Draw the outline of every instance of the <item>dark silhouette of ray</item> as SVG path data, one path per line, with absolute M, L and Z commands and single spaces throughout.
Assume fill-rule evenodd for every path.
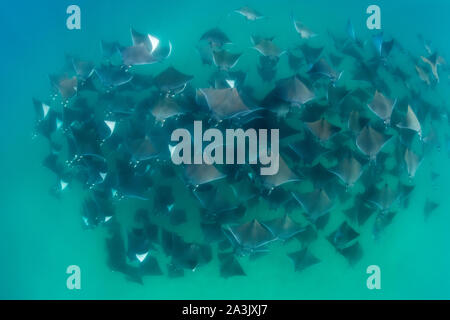
M 415 132 L 411 130 L 400 130 L 398 133 L 398 139 L 401 145 L 407 148 L 411 148 L 414 142 L 417 135 L 416 132 Z
M 367 220 L 375 211 L 375 209 L 367 204 L 366 203 L 363 198 L 359 195 L 357 195 L 355 199 L 354 203 L 351 208 L 347 209 L 343 211 L 346 216 L 350 219 L 350 221 L 357 223 L 360 226 L 364 224 Z
M 355 31 L 353 25 L 352 21 L 349 18 L 346 25 L 346 32 L 351 41 L 355 41 L 357 40 Z
M 150 34 L 142 34 L 131 28 L 131 36 L 133 45 L 128 47 L 120 47 L 119 45 L 119 50 L 122 56 L 123 63 L 127 65 L 132 65 L 149 64 L 161 61 L 169 57 L 171 53 L 172 49 L 172 45 L 170 41 L 164 43 L 156 37 Z
M 334 82 L 335 81 L 339 80 L 341 73 L 334 70 L 328 63 L 324 58 L 321 58 L 312 65 L 308 72 L 308 74 L 313 75 L 315 75 L 328 78 L 329 79 Z
M 381 235 L 385 228 L 391 224 L 394 217 L 395 217 L 396 213 L 397 212 L 392 212 L 387 211 L 383 212 L 379 212 L 376 217 L 374 224 L 373 231 L 373 235 L 375 239 L 378 239 Z
M 392 112 L 395 106 L 397 100 L 392 101 L 386 97 L 381 93 L 378 91 L 376 91 L 372 100 L 368 105 L 369 109 L 374 113 L 381 119 L 383 120 L 386 125 L 389 125 L 390 123 Z
M 40 122 L 44 120 L 54 112 L 53 110 L 48 104 L 34 98 L 32 99 L 35 112 L 36 120 L 38 122 Z M 55 122 L 55 128 L 56 126 L 56 120 Z
M 205 209 L 200 211 L 202 221 L 209 223 L 221 223 L 219 224 L 235 223 L 245 215 L 246 211 L 246 207 L 242 205 L 231 207 L 234 200 L 225 204 L 228 205 L 224 208 L 220 208 L 215 210 Z
M 300 181 L 299 177 L 291 170 L 283 159 L 283 158 L 279 157 L 279 169 L 277 173 L 273 175 L 269 175 L 261 176 L 264 185 L 267 189 L 272 190 L 285 184 L 292 182 Z
M 203 65 L 212 65 L 213 63 L 213 50 L 209 44 L 204 42 L 201 42 L 196 45 L 196 48 L 201 59 Z
M 272 232 L 272 233 L 276 238 L 283 240 L 287 240 L 291 238 L 299 233 L 304 231 L 305 228 L 290 218 L 286 213 L 283 217 L 277 218 L 262 223 Z
M 330 234 L 327 238 L 332 245 L 338 250 L 341 250 L 348 247 L 352 244 L 353 244 L 354 240 L 359 237 L 359 233 L 357 232 L 346 223 L 348 222 L 343 222 L 338 228 L 337 230 Z
M 226 176 L 214 167 L 216 166 L 204 164 L 190 164 L 184 166 L 184 171 L 187 182 L 191 185 L 195 187 L 215 181 L 220 180 L 225 178 Z
M 140 273 L 138 268 L 128 265 L 126 261 L 126 252 L 124 242 L 120 229 L 120 225 L 116 222 L 117 223 L 112 223 L 109 227 L 109 236 L 106 240 L 107 262 L 109 268 L 113 271 L 122 273 L 126 276 L 127 280 L 141 284 L 143 284 L 142 277 Z
M 388 211 L 398 198 L 398 197 L 397 193 L 392 190 L 391 189 L 387 183 L 385 183 L 383 187 L 380 189 L 376 188 L 368 200 L 370 202 L 377 206 L 382 212 L 384 212 Z
M 179 236 L 175 233 L 164 230 L 163 229 L 161 242 L 165 253 L 172 258 L 172 263 L 177 268 L 193 270 L 202 265 L 206 264 L 212 260 L 212 251 L 210 246 L 205 244 L 190 243 L 186 242 Z
M 306 43 L 303 43 L 299 48 L 303 54 L 303 55 L 305 59 L 308 64 L 312 64 L 317 61 L 322 53 L 324 48 L 322 47 L 317 47 L 319 48 L 313 47 L 311 46 Z
M 235 195 L 239 200 L 241 202 L 246 202 L 253 199 L 258 196 L 258 190 L 254 184 L 248 179 L 244 178 L 236 183 L 234 183 L 231 187 Z
M 262 115 L 259 119 L 262 120 L 259 122 L 277 123 L 278 125 L 282 125 L 285 129 L 289 129 L 289 131 L 296 130 L 285 123 L 279 123 L 288 117 L 291 111 L 292 107 L 290 104 L 278 98 L 276 88 L 268 93 L 260 103 L 260 107 L 265 108 L 275 115 L 275 119 L 271 114 L 266 116 Z M 287 130 L 281 130 L 280 132 L 283 136 L 287 136 L 286 134 Z
M 134 161 L 143 161 L 156 158 L 160 153 L 160 151 L 157 146 L 154 142 L 150 137 L 147 136 L 142 139 L 138 139 L 128 142 L 128 149 L 132 156 Z
M 425 220 L 426 219 L 428 219 L 431 214 L 438 208 L 439 208 L 440 204 L 431 200 L 427 199 L 425 203 L 423 211 L 424 211 Z
M 372 128 L 370 125 L 367 125 L 359 134 L 356 139 L 356 144 L 358 148 L 372 160 L 376 159 L 377 154 L 378 154 L 385 144 L 389 141 L 392 136 L 381 133 Z
M 336 54 L 330 53 L 328 53 L 328 56 L 333 66 L 337 67 L 341 65 L 343 58 L 342 56 Z
M 94 63 L 93 63 L 89 61 L 84 61 L 76 58 L 72 58 L 72 62 L 74 70 L 77 76 L 80 80 L 86 81 L 94 72 Z
M 134 228 L 128 232 L 128 243 L 127 256 L 130 261 L 137 261 L 142 262 L 145 258 L 149 252 L 151 248 L 151 242 L 147 234 L 143 228 Z
M 285 78 L 280 80 L 276 83 L 276 87 L 277 93 L 279 98 L 286 102 L 300 106 L 305 104 L 315 98 L 315 94 L 296 76 L 291 76 L 293 77 Z
M 65 100 L 69 99 L 73 97 L 77 94 L 78 86 L 78 81 L 76 76 L 70 77 L 67 75 L 62 74 L 64 75 L 51 75 L 49 76 L 51 84 L 60 95 L 63 100 Z
M 305 248 L 298 251 L 288 254 L 288 256 L 292 261 L 294 263 L 294 267 L 295 271 L 302 271 L 307 268 L 312 266 L 320 262 L 320 260 L 310 253 L 308 249 L 306 248 Z
M 353 58 L 357 61 L 359 62 L 364 60 L 363 54 L 361 50 L 358 46 L 353 43 L 346 43 L 340 50 L 340 52 L 343 54 Z
M 315 188 L 319 189 L 324 187 L 329 184 L 334 177 L 335 176 L 319 162 L 314 166 L 310 168 L 305 171 L 305 175 L 310 179 L 313 184 Z
M 254 9 L 250 7 L 246 6 L 244 6 L 240 8 L 233 11 L 241 15 L 247 19 L 245 20 L 252 21 L 253 21 L 265 18 L 263 15 Z
M 350 265 L 351 266 L 355 265 L 362 257 L 363 251 L 362 253 L 362 248 L 359 242 L 355 242 L 355 243 L 345 248 L 341 249 L 337 251 L 344 256 Z
M 270 192 L 261 194 L 268 203 L 268 206 L 270 210 L 277 210 L 284 205 L 293 198 L 289 191 L 285 190 L 284 188 L 280 187 L 281 188 L 276 188 Z
M 324 115 L 329 109 L 329 105 L 325 105 L 320 103 L 313 102 L 304 106 L 300 116 L 301 121 L 306 122 L 313 122 L 320 118 L 324 117 Z
M 164 252 L 167 256 L 171 256 L 173 254 L 178 242 L 179 243 L 183 241 L 182 240 L 180 236 L 173 232 L 167 231 L 169 230 L 162 229 L 162 232 L 160 233 L 161 237 L 160 241 L 162 248 Z
M 295 20 L 293 15 L 291 15 L 291 20 L 293 21 L 296 32 L 299 34 L 302 39 L 309 39 L 313 38 L 317 36 L 317 34 L 312 31 L 308 28 L 301 22 L 297 20 Z
M 364 81 L 368 82 L 373 85 L 374 85 L 374 87 L 377 82 L 377 73 L 376 69 L 372 66 L 365 62 L 362 61 L 365 59 L 360 59 L 362 60 L 357 60 L 356 69 L 353 76 L 353 80 Z
M 379 56 L 383 55 L 382 54 L 383 36 L 383 32 L 381 32 L 372 36 L 372 42 Z
M 443 59 L 439 56 L 438 56 L 436 52 L 427 57 L 421 56 L 422 61 L 427 64 L 428 64 L 434 77 L 437 82 L 439 82 L 439 76 L 437 67 L 441 64 Z
M 107 110 L 109 114 L 113 116 L 114 119 L 119 120 L 123 119 L 124 118 L 130 117 L 135 109 L 135 103 L 131 97 L 129 96 L 118 96 L 113 99 L 108 100 L 107 103 Z
M 286 214 L 290 214 L 294 212 L 293 211 L 297 209 L 299 205 L 298 203 L 293 197 L 291 193 L 289 193 L 289 197 L 287 201 L 283 202 L 282 205 Z M 287 190 L 286 192 L 288 192 Z
M 407 208 L 409 204 L 409 200 L 412 192 L 415 188 L 415 186 L 414 185 L 410 185 L 404 184 L 400 182 L 398 186 L 398 199 L 401 204 L 405 209 Z
M 134 171 L 136 170 L 129 161 L 118 160 L 116 161 L 117 179 L 117 184 L 115 187 L 118 199 L 126 198 L 130 198 L 144 200 L 148 200 L 148 192 L 150 188 L 153 184 L 153 180 L 148 176 L 144 175 L 140 175 Z
M 329 183 L 323 186 L 323 188 L 329 197 L 331 199 L 335 199 L 337 198 L 343 203 L 350 199 L 351 197 L 352 196 L 347 187 L 340 183 L 338 179 L 334 177 L 335 178 L 331 179 Z
M 237 226 L 231 226 L 227 228 L 237 244 L 245 249 L 256 250 L 262 247 L 275 240 L 274 236 L 270 230 L 255 219 L 251 221 Z
M 440 174 L 436 172 L 432 171 L 430 174 L 431 179 L 432 181 L 436 181 L 440 176 Z
M 317 232 L 315 228 L 310 224 L 308 224 L 304 229 L 304 230 L 296 235 L 296 237 L 301 243 L 303 248 L 304 248 L 308 247 L 311 243 L 317 239 Z
M 391 72 L 394 77 L 400 81 L 404 83 L 406 83 L 409 79 L 411 76 L 400 68 L 401 67 L 395 66 L 397 67 L 392 68 Z
M 260 109 L 255 109 L 253 113 L 242 117 L 239 121 L 243 130 L 252 129 L 256 130 L 265 129 L 269 132 L 273 129 L 279 129 L 279 136 L 280 140 L 294 135 L 299 133 L 299 128 L 292 126 L 284 121 L 282 117 L 283 110 L 283 106 L 279 106 L 280 109 L 277 110 L 276 107 L 270 110 Z M 278 113 L 278 117 L 272 113 Z M 256 155 L 252 155 L 250 156 L 256 157 Z
M 250 112 L 250 109 L 245 105 L 240 96 L 236 88 L 218 89 L 204 88 L 206 89 L 198 89 L 197 94 L 205 98 L 207 104 L 214 116 L 217 120 L 221 120 L 244 114 Z
M 360 87 L 358 87 L 351 92 L 351 96 L 355 98 L 360 102 L 363 104 L 365 104 L 372 98 L 372 94 L 365 89 Z
M 218 256 L 220 264 L 220 273 L 221 277 L 226 278 L 232 277 L 235 276 L 244 276 L 246 275 L 239 262 L 236 258 L 232 253 L 219 253 Z
M 382 57 L 386 58 L 390 53 L 392 50 L 393 46 L 395 43 L 393 39 L 389 41 L 383 41 L 382 46 Z
M 421 80 L 427 84 L 427 86 L 430 86 L 431 84 L 430 78 L 428 72 L 426 71 L 421 67 L 417 65 L 416 64 L 415 68 L 418 75 Z
M 409 178 L 414 178 L 417 170 L 421 162 L 421 160 L 417 154 L 416 154 L 411 150 L 407 148 L 406 148 L 404 156 L 404 158 L 406 165 L 407 171 Z
M 320 217 L 324 215 L 331 210 L 333 206 L 333 202 L 326 193 L 324 189 L 317 189 L 313 191 L 305 193 L 298 193 L 294 192 L 292 193 L 294 197 L 302 206 L 306 212 L 306 214 L 310 220 L 315 221 Z
M 239 202 L 229 186 L 225 183 L 220 183 L 217 185 L 201 185 L 193 192 L 195 197 L 199 200 L 201 207 L 206 210 L 204 217 L 203 216 L 204 221 L 217 222 L 225 223 L 227 219 L 238 218 L 240 215 Z
M 351 92 L 352 91 L 343 86 L 336 86 L 331 83 L 328 85 L 327 98 L 327 99 L 329 103 L 332 107 L 339 108 L 341 105 L 343 101 Z
M 193 76 L 182 73 L 173 67 L 169 67 L 157 75 L 154 79 L 156 86 L 161 90 L 167 92 L 174 92 L 178 93 L 184 90 L 188 82 L 190 82 L 193 78 Z
M 94 70 L 104 86 L 110 88 L 117 87 L 128 83 L 133 79 L 133 75 L 126 70 L 128 69 L 123 66 L 114 66 L 110 64 L 106 65 L 104 64 Z
M 232 245 L 228 239 L 227 239 L 220 241 L 218 244 L 218 248 L 220 251 L 224 251 L 230 249 L 232 249 Z M 224 235 L 225 237 L 225 234 Z
M 175 204 L 175 199 L 172 192 L 172 188 L 169 186 L 158 186 L 155 190 L 156 197 L 154 197 L 154 213 L 157 214 L 165 214 L 163 215 L 169 214 L 172 218 L 172 210 Z
M 157 259 L 149 254 L 148 253 L 140 263 L 139 266 L 139 273 L 143 276 L 156 276 L 163 275 L 163 273 L 157 260 Z
M 208 42 L 211 46 L 212 47 L 221 47 L 225 44 L 231 43 L 230 39 L 229 39 L 225 33 L 218 28 L 214 28 L 207 31 L 201 36 L 200 40 L 203 40 Z
M 280 57 L 284 52 L 274 43 L 272 39 L 263 38 L 259 39 L 256 37 L 252 37 L 252 41 L 255 49 L 262 55 L 274 59 Z
M 223 70 L 229 70 L 233 68 L 238 62 L 242 54 L 240 53 L 233 53 L 226 50 L 217 50 L 213 52 L 213 61 L 216 66 Z
M 169 278 L 176 278 L 183 277 L 184 275 L 184 270 L 181 268 L 177 266 L 173 263 L 169 263 L 167 266 L 168 274 Z
M 104 40 L 101 41 L 101 45 L 103 56 L 103 57 L 107 59 L 111 59 L 114 55 L 118 53 L 119 43 L 115 41 L 113 42 L 102 41 Z
M 170 118 L 178 116 L 185 113 L 182 108 L 174 98 L 168 97 L 162 97 L 152 106 L 151 111 L 152 115 L 155 117 L 156 121 L 163 122 Z
M 259 63 L 257 67 L 258 74 L 259 74 L 263 81 L 269 82 L 273 80 L 276 75 L 277 69 L 276 67 L 278 62 L 278 58 L 273 58 L 265 56 L 260 56 L 259 59 Z
M 294 71 L 298 71 L 303 64 L 304 62 L 303 58 L 296 55 L 290 50 L 288 52 L 288 63 L 290 68 Z
M 44 159 L 42 165 L 51 171 L 58 177 L 62 175 L 63 175 L 65 168 L 63 164 L 59 159 L 58 153 L 52 152 L 45 158 Z
M 147 239 L 148 239 L 153 243 L 158 243 L 159 241 L 159 229 L 158 225 L 154 224 L 150 221 L 149 216 L 148 210 L 144 209 L 138 209 L 135 213 L 134 219 L 137 223 L 142 224 L 143 228 L 145 231 Z
M 361 176 L 363 171 L 363 166 L 355 157 L 354 158 L 351 153 L 343 156 L 339 161 L 337 165 L 329 170 L 333 173 L 348 187 L 352 187 L 358 180 Z
M 358 135 L 363 129 L 365 127 L 368 125 L 370 119 L 361 116 L 358 110 L 352 110 L 349 117 L 348 122 L 348 127 L 349 129 L 354 135 Z
M 340 128 L 334 125 L 329 122 L 324 118 L 322 118 L 318 120 L 313 122 L 306 122 L 305 124 L 314 136 L 322 142 L 326 142 L 341 130 Z
M 218 70 L 212 74 L 209 81 L 212 87 L 216 89 L 235 88 L 242 88 L 247 77 L 247 73 L 242 71 L 232 71 Z
M 296 141 L 289 143 L 289 146 L 295 153 L 298 156 L 307 164 L 311 164 L 318 158 L 322 155 L 329 151 L 329 150 L 324 147 L 313 139 L 311 134 L 306 134 L 304 139 Z
M 212 251 L 210 246 L 205 244 L 189 243 L 182 242 L 177 245 L 175 252 L 172 256 L 172 262 L 179 267 L 186 269 L 193 270 L 202 265 L 206 264 L 211 261 L 212 257 Z
M 59 128 L 64 127 L 64 122 L 60 119 L 64 117 L 64 110 L 62 115 L 55 111 L 47 104 L 33 98 L 33 103 L 35 110 L 36 115 L 35 126 L 35 134 L 40 135 L 44 137 L 49 141 L 50 147 L 54 149 L 57 145 L 54 141 L 52 137 L 53 135 Z M 69 108 L 64 108 L 65 109 Z
M 383 32 L 378 33 L 372 36 L 372 42 L 378 55 L 382 60 L 382 61 L 386 60 L 392 49 L 394 44 L 394 40 L 386 41 L 383 40 Z
M 125 47 L 120 47 L 119 50 L 122 60 L 123 64 L 128 66 L 141 65 L 151 64 L 159 61 L 155 59 L 147 47 L 143 44 L 138 44 L 140 45 L 136 45 Z
M 174 210 L 170 212 L 170 224 L 176 226 L 184 223 L 187 222 L 186 212 L 184 210 L 178 209 L 174 209 Z
M 107 224 L 111 220 L 115 213 L 114 208 L 109 200 L 97 193 L 94 193 L 93 195 L 86 198 L 83 203 L 82 210 L 82 216 L 83 226 L 87 229 L 93 229 L 101 225 Z
M 397 124 L 397 127 L 404 129 L 408 129 L 413 131 L 417 133 L 421 139 L 422 137 L 422 131 L 420 123 L 410 105 L 408 105 L 407 112 L 405 116 L 400 123 Z
M 346 47 L 350 44 L 352 44 L 353 43 L 349 42 L 347 38 L 338 36 L 335 34 L 329 29 L 327 30 L 327 34 L 331 39 L 335 48 L 339 51 L 343 51 L 345 47 Z
M 72 126 L 66 135 L 68 143 L 69 151 L 69 162 L 76 158 L 77 159 L 86 155 L 94 156 L 98 156 L 99 158 L 103 158 L 100 146 L 100 139 L 97 131 L 95 126 L 95 122 L 91 121 L 82 124 L 78 127 Z
M 133 28 L 131 28 L 130 31 L 133 45 L 136 46 L 140 45 L 144 46 L 147 50 L 151 51 L 153 46 L 153 45 L 149 36 L 147 35 L 149 34 L 144 34 L 137 31 Z
M 226 240 L 225 235 L 222 230 L 222 227 L 220 223 L 216 222 L 211 223 L 209 222 L 201 222 L 200 226 L 204 237 L 204 241 L 208 243 L 219 242 L 225 240 Z M 229 243 L 228 240 L 227 243 Z

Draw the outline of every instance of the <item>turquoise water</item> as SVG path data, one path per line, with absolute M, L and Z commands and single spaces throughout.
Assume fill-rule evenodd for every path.
M 54 181 L 53 175 L 40 164 L 48 151 L 43 138 L 32 139 L 34 116 L 31 97 L 46 98 L 49 93 L 48 74 L 59 71 L 64 62 L 64 53 L 84 56 L 99 61 L 101 54 L 99 39 L 115 40 L 129 44 L 129 27 L 170 38 L 173 44 L 173 54 L 168 61 L 147 67 L 155 74 L 171 64 L 188 74 L 195 74 L 194 86 L 203 86 L 211 69 L 202 65 L 194 46 L 201 34 L 210 27 L 219 26 L 245 54 L 237 66 L 248 73 L 248 82 L 254 84 L 259 98 L 274 85 L 262 83 L 255 70 L 257 53 L 250 49 L 249 34 L 256 33 L 276 35 L 278 45 L 288 47 L 299 39 L 288 16 L 292 10 L 308 27 L 324 37 L 328 28 L 343 30 L 349 17 L 362 37 L 368 37 L 372 33 L 365 29 L 365 8 L 375 2 L 357 1 L 252 1 L 178 1 L 77 1 L 82 13 L 82 30 L 69 32 L 65 25 L 67 1 L 41 1 L 35 4 L 19 1 L 5 4 L 0 14 L 1 36 L 4 44 L 0 56 L 2 61 L 0 107 L 1 116 L 0 137 L 2 174 L 0 181 L 1 208 L 0 217 L 0 298 L 47 299 L 190 299 L 354 299 L 450 299 L 450 234 L 447 229 L 450 224 L 448 193 L 450 170 L 448 152 L 443 141 L 441 152 L 434 151 L 425 158 L 414 180 L 416 187 L 407 210 L 400 211 L 378 242 L 371 239 L 371 221 L 360 229 L 364 256 L 355 266 L 350 267 L 343 257 L 338 255 L 323 236 L 334 230 L 343 217 L 339 212 L 331 217 L 330 224 L 310 248 L 324 262 L 297 274 L 285 253 L 298 249 L 298 244 L 291 242 L 285 245 L 276 244 L 269 255 L 253 261 L 244 258 L 240 261 L 248 276 L 220 279 L 216 260 L 194 272 L 187 272 L 183 278 L 145 277 L 144 286 L 126 281 L 123 275 L 108 270 L 104 246 L 105 229 L 83 230 L 80 222 L 81 198 L 75 189 L 58 200 L 49 195 L 48 188 Z M 417 55 L 425 53 L 415 37 L 420 32 L 449 61 L 450 47 L 446 31 L 450 30 L 450 22 L 447 18 L 450 6 L 448 1 L 403 1 L 375 1 L 382 9 L 382 29 Z M 231 11 L 243 5 L 250 5 L 270 18 L 249 24 Z M 66 285 L 66 267 L 74 264 L 80 266 L 82 275 L 82 290 L 67 290 Z M 381 290 L 369 290 L 366 286 L 366 267 L 375 264 L 381 267 Z M 450 97 L 447 73 L 433 95 L 426 93 L 434 104 L 447 103 Z M 441 203 L 433 216 L 424 223 L 423 206 L 427 197 Z M 444 121 L 436 128 L 441 138 L 448 134 L 448 124 Z M 277 78 L 289 75 L 286 60 L 282 60 Z M 433 186 L 430 179 L 431 169 L 441 174 Z M 260 216 L 269 217 L 274 214 L 258 206 Z M 200 235 L 188 229 L 189 240 L 196 240 Z

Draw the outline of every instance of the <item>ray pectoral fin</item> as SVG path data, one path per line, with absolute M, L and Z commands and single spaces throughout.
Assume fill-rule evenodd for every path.
M 317 258 L 305 248 L 301 250 L 288 254 L 289 258 L 291 259 L 294 264 L 295 271 L 302 271 L 307 268 L 312 266 L 320 262 L 321 261 Z

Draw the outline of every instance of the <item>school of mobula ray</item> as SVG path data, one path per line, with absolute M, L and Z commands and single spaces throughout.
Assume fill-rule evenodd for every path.
M 81 206 L 81 223 L 86 229 L 105 228 L 109 231 L 106 240 L 109 269 L 125 274 L 128 280 L 143 283 L 143 277 L 161 275 L 179 277 L 214 260 L 220 265 L 217 272 L 221 277 L 246 276 L 241 260 L 243 256 L 257 257 L 269 254 L 274 242 L 293 242 L 298 250 L 286 252 L 286 263 L 292 263 L 292 270 L 301 271 L 327 259 L 315 255 L 312 245 L 318 238 L 326 238 L 335 251 L 352 265 L 358 263 L 364 253 L 359 238 L 363 226 L 370 223 L 374 238 L 379 238 L 396 216 L 404 212 L 415 189 L 414 178 L 425 158 L 439 149 L 441 137 L 433 124 L 445 121 L 449 114 L 444 105 L 433 103 L 422 96 L 421 92 L 432 92 L 445 81 L 449 70 L 444 60 L 421 36 L 417 38 L 424 44 L 423 52 L 412 53 L 379 31 L 366 39 L 359 39 L 350 19 L 340 30 L 319 35 L 291 16 L 293 37 L 290 48 L 279 49 L 276 36 L 248 35 L 258 57 L 254 66 L 262 80 L 273 87 L 261 100 L 256 97 L 239 60 L 246 52 L 229 49 L 232 42 L 223 30 L 215 27 L 198 36 L 195 45 L 204 68 L 210 71 L 210 80 L 198 89 L 192 85 L 195 75 L 186 74 L 170 64 L 172 42 L 131 29 L 131 44 L 101 41 L 103 61 L 96 63 L 73 56 L 67 56 L 67 64 L 61 73 L 49 75 L 53 99 L 32 101 L 36 112 L 36 133 L 48 139 L 51 152 L 42 163 L 56 175 L 56 182 L 49 192 L 58 198 L 79 189 L 84 196 Z M 280 140 L 278 170 L 275 175 L 261 175 L 261 154 L 250 148 L 245 161 L 230 163 L 173 163 L 172 156 L 175 144 L 170 135 L 177 129 L 187 130 L 194 137 L 194 121 L 200 121 L 204 128 L 224 133 L 228 129 L 278 130 Z M 235 11 L 249 21 L 267 23 L 263 15 L 248 6 Z M 194 223 L 202 238 L 195 242 L 187 241 L 183 226 Z M 139 65 L 156 64 L 171 65 L 157 74 L 140 72 Z M 440 206 L 437 200 L 427 199 L 423 210 L 426 218 Z M 292 76 L 276 78 L 280 63 L 287 63 Z M 342 223 L 336 228 L 328 225 L 330 215 L 338 216 Z M 329 46 L 317 45 L 316 38 L 329 38 Z M 118 204 L 124 201 L 129 209 L 119 213 Z M 261 218 L 261 209 L 271 213 L 271 218 Z M 432 180 L 440 175 L 431 171 Z

